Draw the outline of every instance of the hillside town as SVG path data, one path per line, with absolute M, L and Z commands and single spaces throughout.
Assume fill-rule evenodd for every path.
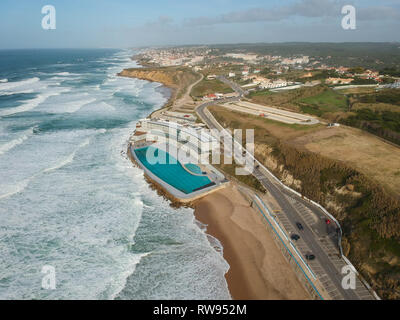
M 137 57 L 142 64 L 147 66 L 168 67 L 177 67 L 182 66 L 191 68 L 196 72 L 200 72 L 209 80 L 214 80 L 219 76 L 223 76 L 235 82 L 245 90 L 250 91 L 262 90 L 281 91 L 297 89 L 303 87 L 311 87 L 323 84 L 330 86 L 347 86 L 352 85 L 375 86 L 379 88 L 400 88 L 400 79 L 383 74 L 379 71 L 359 67 L 331 66 L 325 64 L 326 59 L 298 54 L 289 56 L 277 55 L 264 55 L 251 52 L 225 52 L 221 50 L 205 46 L 194 47 L 152 48 L 142 50 Z M 202 100 L 216 100 L 230 97 L 235 94 L 227 93 L 212 92 L 204 96 Z

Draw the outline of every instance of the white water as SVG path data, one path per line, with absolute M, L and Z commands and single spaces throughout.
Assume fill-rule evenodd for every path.
M 155 90 L 160 85 L 138 80 L 115 77 L 124 68 L 136 65 L 129 59 L 131 52 L 120 52 L 110 58 L 98 59 L 98 65 L 112 61 L 106 68 L 107 75 L 92 75 L 88 72 L 56 71 L 49 74 L 49 79 L 32 76 L 2 90 L 14 94 L 30 88 L 36 96 L 21 101 L 15 106 L 4 106 L 0 111 L 0 299 L 152 299 L 174 298 L 179 299 L 229 299 L 229 295 L 224 277 L 228 267 L 221 255 L 213 249 L 201 228 L 194 219 L 192 209 L 173 209 L 148 186 L 140 169 L 134 167 L 124 154 L 128 140 L 137 120 L 146 116 L 165 102 L 165 98 Z M 42 270 L 44 264 L 56 267 L 57 290 L 41 290 Z M 54 66 L 70 67 L 74 64 L 61 63 Z M 83 78 L 87 83 L 78 85 Z M 212 245 L 219 247 L 217 240 Z

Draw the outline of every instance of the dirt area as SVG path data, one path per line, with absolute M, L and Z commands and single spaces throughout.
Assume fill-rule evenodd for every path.
M 343 161 L 350 164 L 368 176 L 379 182 L 393 192 L 400 196 L 400 148 L 392 144 L 386 142 L 370 134 L 355 128 L 343 127 L 328 129 L 327 128 L 307 134 L 290 141 L 295 145 L 304 146 L 307 150 L 312 151 L 333 159 Z

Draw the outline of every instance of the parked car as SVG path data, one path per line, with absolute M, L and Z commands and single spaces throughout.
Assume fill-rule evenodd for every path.
M 314 254 L 306 254 L 305 256 L 307 260 L 311 261 L 315 259 L 316 258 Z
M 296 234 L 292 234 L 291 237 L 292 240 L 297 241 L 300 239 L 300 236 Z
M 299 230 L 304 230 L 304 228 L 302 224 L 298 222 L 297 221 L 296 225 Z

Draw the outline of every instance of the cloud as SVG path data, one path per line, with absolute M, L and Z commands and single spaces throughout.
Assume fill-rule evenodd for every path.
M 184 20 L 184 26 L 197 26 L 223 24 L 236 23 L 265 22 L 275 22 L 294 17 L 314 18 L 341 17 L 341 9 L 345 4 L 349 4 L 349 1 L 337 0 L 300 0 L 298 2 L 268 9 L 264 8 L 257 8 L 241 11 L 232 12 L 213 17 L 198 17 Z M 360 20 L 400 19 L 400 11 L 395 8 L 387 6 L 361 7 L 356 6 L 357 11 L 357 15 Z
M 398 41 L 398 36 L 396 32 L 400 19 L 400 8 L 387 3 L 380 2 L 379 6 L 371 5 L 353 0 L 298 0 L 290 5 L 286 3 L 269 9 L 265 8 L 250 9 L 241 11 L 237 11 L 215 16 L 191 18 L 183 21 L 171 16 L 160 16 L 143 24 L 135 26 L 124 26 L 115 31 L 120 37 L 125 39 L 124 43 L 131 43 L 136 46 L 141 45 L 167 45 L 225 43 L 245 42 L 322 41 Z M 343 30 L 340 23 L 342 16 L 341 9 L 344 4 L 353 4 L 357 10 L 357 30 L 350 32 Z M 259 23 L 257 29 L 252 25 L 243 25 L 252 22 Z M 302 17 L 304 19 L 289 21 L 294 17 Z M 272 22 L 265 28 L 261 22 Z M 363 3 L 363 7 L 356 3 Z
M 384 6 L 374 6 L 372 7 L 360 8 L 357 13 L 357 19 L 364 20 L 399 20 L 400 18 L 400 10 L 392 7 Z
M 154 28 L 163 28 L 168 26 L 168 27 L 172 25 L 174 21 L 173 18 L 172 18 L 168 16 L 159 16 L 157 20 L 150 22 L 149 22 L 145 24 L 146 29 L 147 27 Z

